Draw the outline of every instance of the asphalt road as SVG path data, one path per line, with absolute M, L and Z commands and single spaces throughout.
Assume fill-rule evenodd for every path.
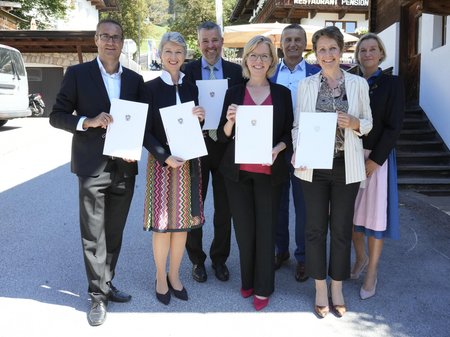
M 450 217 L 417 197 L 414 193 L 402 192 L 400 196 L 401 241 L 386 241 L 379 273 L 378 293 L 373 299 L 361 301 L 358 295 L 362 280 L 345 282 L 344 292 L 349 312 L 341 320 L 330 314 L 321 321 L 312 313 L 314 298 L 314 282 L 297 283 L 293 276 L 295 264 L 292 259 L 276 273 L 276 290 L 270 300 L 269 306 L 261 312 L 255 312 L 250 298 L 245 300 L 240 297 L 238 253 L 233 234 L 232 252 L 228 261 L 231 277 L 228 282 L 221 282 L 214 278 L 209 259 L 207 263 L 208 281 L 203 284 L 196 283 L 190 276 L 191 266 L 186 255 L 182 265 L 181 275 L 190 297 L 188 303 L 175 299 L 166 307 L 156 301 L 154 293 L 154 267 L 151 249 L 151 233 L 142 231 L 145 166 L 146 153 L 144 149 L 134 198 L 126 229 L 122 253 L 119 261 L 115 285 L 133 295 L 133 300 L 126 304 L 111 303 L 108 309 L 108 318 L 103 326 L 92 328 L 86 322 L 86 311 L 89 306 L 86 291 L 87 285 L 82 258 L 78 224 L 77 181 L 69 167 L 71 134 L 50 127 L 47 118 L 28 118 L 9 121 L 0 132 L 0 337 L 67 336 L 220 336 L 354 336 L 363 337 L 450 336 L 450 316 L 448 312 L 450 301 Z M 212 204 L 209 197 L 206 202 L 205 244 L 211 242 Z

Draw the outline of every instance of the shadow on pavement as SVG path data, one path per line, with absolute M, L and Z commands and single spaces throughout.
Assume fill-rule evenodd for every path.
M 450 300 L 450 286 L 448 279 L 450 272 L 450 221 L 447 215 L 424 203 L 408 192 L 402 191 L 400 195 L 401 239 L 397 241 L 386 241 L 379 269 L 379 280 L 376 297 L 366 301 L 360 300 L 358 294 L 363 279 L 345 282 L 344 291 L 349 312 L 342 320 L 327 317 L 322 324 L 335 325 L 337 329 L 344 329 L 354 336 L 445 336 L 450 330 L 450 322 L 447 311 Z M 73 308 L 85 312 L 88 306 L 86 289 L 87 285 L 81 251 L 78 222 L 77 180 L 67 164 L 38 177 L 0 193 L 2 243 L 0 247 L 0 298 L 27 299 L 44 303 Z M 209 259 L 207 261 L 208 281 L 202 285 L 191 279 L 191 264 L 185 253 L 181 273 L 183 282 L 189 293 L 190 301 L 183 302 L 173 298 L 169 306 L 164 306 L 156 301 L 154 293 L 154 266 L 151 247 L 151 234 L 142 230 L 143 199 L 145 190 L 145 159 L 140 162 L 140 174 L 137 180 L 135 194 L 125 233 L 123 248 L 114 282 L 117 287 L 132 294 L 134 299 L 128 304 L 111 303 L 109 312 L 160 313 L 254 313 L 251 299 L 243 300 L 238 292 L 240 288 L 238 250 L 234 238 L 230 257 L 227 263 L 232 278 L 227 282 L 220 282 L 214 276 Z M 276 274 L 276 290 L 265 313 L 307 313 L 305 321 L 317 322 L 312 312 L 314 300 L 314 284 L 312 280 L 300 284 L 294 280 L 295 263 L 292 257 Z M 210 195 L 206 202 L 206 212 L 207 222 L 204 228 L 204 249 L 208 250 L 212 237 L 212 201 Z M 302 321 L 291 325 L 300 329 Z M 291 242 L 291 257 L 294 246 Z

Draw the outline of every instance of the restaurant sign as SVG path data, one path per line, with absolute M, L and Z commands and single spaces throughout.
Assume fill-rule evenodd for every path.
M 294 4 L 307 5 L 322 5 L 341 6 L 368 6 L 369 4 L 369 0 L 294 0 Z

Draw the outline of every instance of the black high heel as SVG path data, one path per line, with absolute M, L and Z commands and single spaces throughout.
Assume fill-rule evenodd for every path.
M 188 295 L 186 290 L 184 287 L 180 290 L 177 290 L 173 288 L 169 280 L 168 274 L 167 276 L 167 282 L 169 289 L 170 290 L 172 291 L 175 297 L 181 300 L 187 301 L 188 299 Z
M 169 289 L 165 294 L 161 294 L 156 291 L 156 286 L 157 282 L 155 280 L 155 291 L 157 300 L 165 305 L 168 305 L 170 301 L 171 297 L 170 292 L 170 286 Z

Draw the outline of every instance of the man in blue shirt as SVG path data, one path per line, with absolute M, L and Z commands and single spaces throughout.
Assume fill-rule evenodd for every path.
M 300 282 L 306 281 L 308 277 L 305 274 L 305 225 L 306 219 L 303 195 L 299 178 L 295 177 L 293 173 L 293 167 L 291 163 L 292 151 L 286 151 L 286 156 L 290 169 L 291 180 L 286 183 L 283 190 L 276 231 L 276 243 L 275 270 L 279 269 L 283 263 L 288 260 L 290 256 L 289 249 L 289 195 L 291 183 L 295 210 L 295 233 L 296 249 L 294 253 L 297 263 L 295 274 L 295 279 Z M 281 46 L 284 56 L 282 62 L 278 65 L 277 70 L 271 81 L 285 86 L 291 90 L 293 107 L 295 112 L 297 98 L 297 90 L 299 82 L 306 77 L 314 74 L 321 70 L 319 67 L 308 64 L 303 58 L 303 53 L 307 43 L 306 31 L 298 24 L 295 23 L 284 27 L 281 37 Z

